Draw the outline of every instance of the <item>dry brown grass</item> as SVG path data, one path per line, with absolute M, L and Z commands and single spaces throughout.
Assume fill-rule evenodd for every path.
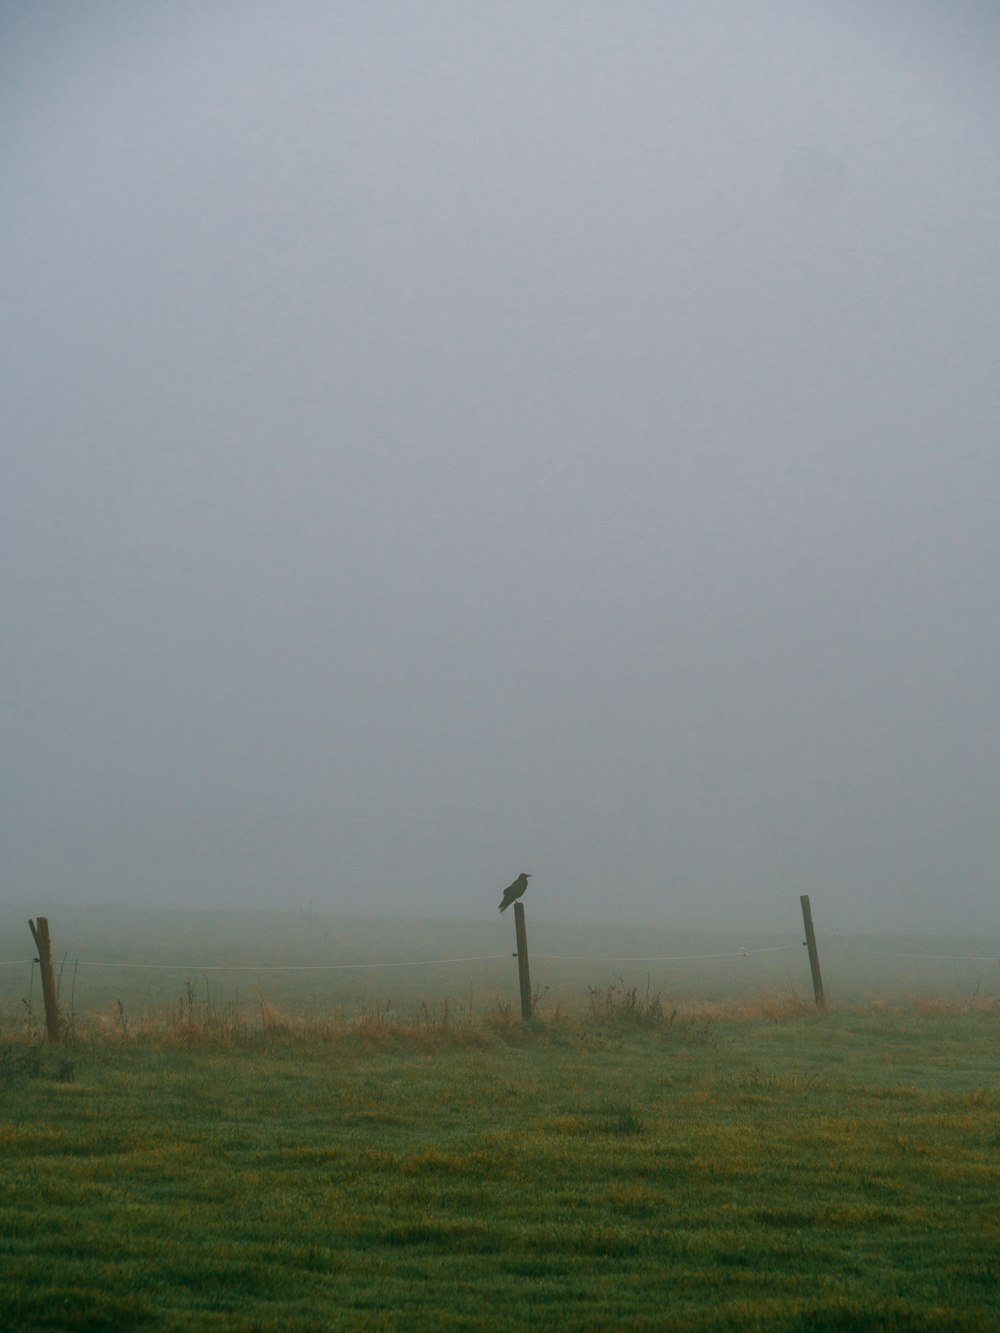
M 712 1000 L 667 1000 L 661 992 L 627 986 L 621 979 L 610 985 L 588 988 L 585 1008 L 577 995 L 561 999 L 545 994 L 537 997 L 536 1022 L 523 1024 L 518 1006 L 498 998 L 489 1003 L 479 996 L 460 1006 L 450 1000 L 413 1002 L 402 1009 L 377 998 L 364 1001 L 351 1013 L 341 1007 L 332 1013 L 292 1012 L 258 988 L 248 1010 L 229 998 L 217 998 L 208 983 L 188 980 L 175 1003 L 148 1006 L 132 1015 L 120 999 L 100 1015 L 75 1015 L 67 1040 L 109 1040 L 121 1044 L 133 1041 L 175 1049 L 203 1046 L 225 1047 L 259 1044 L 329 1044 L 387 1050 L 397 1047 L 425 1049 L 485 1046 L 533 1041 L 581 1039 L 598 1032 L 645 1030 L 680 1041 L 719 1024 L 749 1024 L 821 1017 L 813 1002 L 792 987 L 747 997 Z M 902 1000 L 871 999 L 863 1005 L 837 1006 L 837 1012 L 915 1014 L 928 1017 L 1000 1016 L 1000 998 L 996 994 L 958 998 L 918 994 Z M 10 1031 L 5 1037 L 25 1035 Z
M 818 1012 L 814 1003 L 793 991 L 761 995 L 757 997 L 721 1000 L 683 1002 L 677 1006 L 678 1015 L 689 1019 L 706 1022 L 744 1022 L 779 1021 L 809 1015 L 814 1015 Z
M 974 1014 L 985 1014 L 1000 1015 L 1000 997 L 993 995 L 967 997 L 915 996 L 910 999 L 908 1007 L 923 1015 L 959 1016 Z

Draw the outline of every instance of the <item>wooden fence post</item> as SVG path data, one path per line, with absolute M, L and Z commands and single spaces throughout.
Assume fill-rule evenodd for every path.
M 37 948 L 45 1013 L 47 1037 L 51 1041 L 58 1041 L 60 1037 L 60 1024 L 56 983 L 52 959 L 48 922 L 46 917 L 38 917 L 37 924 L 29 918 L 29 925 Z
M 812 919 L 809 895 L 801 895 L 800 900 L 803 916 L 806 939 L 804 943 L 808 950 L 809 959 L 814 989 L 815 1001 L 817 1008 L 821 1009 L 825 1008 L 825 1000 L 816 939 Z
M 517 950 L 522 1020 L 529 1021 L 532 1017 L 532 997 L 530 980 L 527 942 L 523 903 L 517 901 L 514 906 Z

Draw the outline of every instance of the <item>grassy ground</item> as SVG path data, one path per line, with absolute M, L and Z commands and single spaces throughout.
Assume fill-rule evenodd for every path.
M 799 1004 L 663 1009 L 619 988 L 591 994 L 588 1012 L 539 1022 L 528 1031 L 498 1008 L 489 1020 L 391 1022 L 373 1006 L 360 1023 L 288 1025 L 273 1013 L 252 1030 L 228 1025 L 192 997 L 157 1034 L 118 1030 L 49 1050 L 11 1037 L 0 1057 L 0 1326 L 13 1329 L 642 1328 L 665 1330 L 980 1330 L 1000 1327 L 997 1188 L 1000 1183 L 1000 1016 L 995 1002 L 868 1007 L 817 1014 Z
M 386 919 L 304 912 L 203 912 L 116 908 L 56 908 L 49 916 L 63 1012 L 83 1030 L 116 1024 L 122 1011 L 133 1029 L 144 1028 L 176 1008 L 189 983 L 244 1025 L 260 1021 L 260 996 L 284 1011 L 310 1016 L 351 1015 L 376 1002 L 406 1014 L 422 1001 L 484 1016 L 498 999 L 517 1005 L 518 987 L 512 914 L 497 915 L 494 902 L 476 919 Z M 671 1004 L 726 1002 L 766 994 L 813 995 L 798 900 L 792 898 L 784 929 L 758 932 L 717 927 L 700 930 L 648 925 L 615 925 L 545 919 L 527 906 L 532 982 L 545 1016 L 585 1003 L 588 988 L 614 982 L 662 993 Z M 834 1006 L 923 995 L 955 1000 L 1000 994 L 1000 939 L 913 938 L 901 935 L 834 935 L 825 929 L 821 903 L 813 903 L 826 993 Z M 26 1000 L 40 1022 L 41 996 L 27 921 L 39 911 L 27 908 L 0 911 L 0 1032 L 33 1028 Z

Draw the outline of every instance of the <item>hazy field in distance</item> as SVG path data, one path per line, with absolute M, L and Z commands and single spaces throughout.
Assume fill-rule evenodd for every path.
M 393 1005 L 401 1013 L 423 1004 L 479 1013 L 499 1004 L 517 1006 L 517 968 L 512 917 L 389 918 L 310 912 L 226 912 L 163 911 L 111 907 L 65 907 L 50 911 L 49 922 L 63 1010 L 83 1021 L 110 1013 L 119 1003 L 137 1020 L 183 1002 L 191 985 L 203 1001 L 236 1006 L 251 1023 L 262 999 L 293 1016 L 349 1015 L 374 1002 Z M 557 1006 L 574 1013 L 587 1008 L 590 989 L 617 986 L 661 993 L 672 1004 L 797 994 L 811 1001 L 812 987 L 797 903 L 791 904 L 787 930 L 765 932 L 596 925 L 527 915 L 531 979 L 542 1017 Z M 832 1005 L 925 998 L 981 1001 L 1000 994 L 1000 939 L 825 932 L 816 924 L 826 997 Z M 0 1021 L 8 1031 L 25 1021 L 27 1000 L 40 1013 L 41 994 L 27 917 L 38 914 L 26 908 L 7 908 L 0 919 Z

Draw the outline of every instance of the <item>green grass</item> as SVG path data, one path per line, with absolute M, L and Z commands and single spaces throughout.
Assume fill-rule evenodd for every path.
M 803 1005 L 652 1011 L 643 999 L 601 989 L 587 1011 L 523 1026 L 496 1008 L 491 1019 L 395 1023 L 375 1007 L 364 1022 L 293 1024 L 262 1011 L 257 1025 L 215 1026 L 182 994 L 170 1028 L 116 1032 L 48 1050 L 9 1038 L 0 1059 L 0 1326 L 13 1329 L 640 1328 L 663 1330 L 980 1330 L 999 1327 L 1000 1019 L 996 1006 L 872 1007 L 816 1014 Z

